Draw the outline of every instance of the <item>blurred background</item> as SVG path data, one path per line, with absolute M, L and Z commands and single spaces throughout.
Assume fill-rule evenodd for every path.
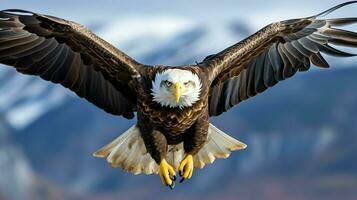
M 38 78 L 19 74 L 9 67 L 0 66 L 0 200 L 44 199 L 86 199 L 90 200 L 113 199 L 127 200 L 132 199 L 262 199 L 268 200 L 273 199 L 297 200 L 310 199 L 357 199 L 357 97 L 357 58 L 345 59 L 327 57 L 332 66 L 331 70 L 313 69 L 308 73 L 302 73 L 237 106 L 221 116 L 211 119 L 216 126 L 249 145 L 246 150 L 233 153 L 229 159 L 217 161 L 202 170 L 196 170 L 192 180 L 177 185 L 174 192 L 162 186 L 158 176 L 132 175 L 111 167 L 102 159 L 92 157 L 93 152 L 116 137 L 136 122 L 107 114 L 60 86 L 49 83 Z M 194 0 L 167 1 L 163 0 L 147 1 L 141 0 L 45 0 L 0 0 L 0 9 L 19 8 L 57 16 L 81 23 L 140 62 L 150 64 L 187 64 L 202 60 L 207 55 L 216 53 L 248 36 L 269 23 L 283 19 L 311 16 L 342 2 L 338 0 L 310 1 L 306 0 L 298 1 L 224 0 L 218 1 Z M 356 17 L 357 5 L 352 5 L 333 13 L 330 17 Z M 355 26 L 349 26 L 349 30 L 357 30 Z

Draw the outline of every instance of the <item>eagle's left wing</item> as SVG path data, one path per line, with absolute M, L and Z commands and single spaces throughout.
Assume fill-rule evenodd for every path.
M 330 19 L 322 20 L 317 18 L 326 15 L 335 10 L 348 4 L 357 3 L 357 1 L 352 1 L 337 6 L 320 14 L 315 16 L 272 23 L 246 39 L 228 48 L 217 54 L 208 57 L 201 63 L 209 73 L 209 77 L 212 82 L 210 94 L 209 110 L 211 116 L 216 116 L 226 111 L 235 105 L 263 91 L 279 82 L 292 76 L 299 71 L 307 71 L 310 67 L 310 63 L 323 68 L 329 68 L 328 64 L 322 56 L 321 52 L 329 55 L 343 57 L 356 56 L 352 54 L 333 48 L 330 44 L 357 48 L 357 33 L 335 28 L 342 26 L 357 23 L 357 18 L 348 18 Z
M 140 74 L 140 70 L 144 67 L 121 51 L 99 37 L 92 32 L 77 23 L 55 17 L 22 10 L 5 10 L 0 12 L 0 63 L 14 67 L 19 72 L 29 75 L 36 75 L 45 80 L 60 84 L 74 92 L 80 97 L 84 98 L 98 107 L 109 113 L 116 115 L 121 115 L 126 118 L 133 118 L 136 107 L 136 91 L 133 85 L 134 82 Z

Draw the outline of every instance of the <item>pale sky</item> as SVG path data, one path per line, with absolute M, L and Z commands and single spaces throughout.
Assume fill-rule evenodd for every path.
M 249 20 L 256 25 L 263 25 L 274 21 L 297 17 L 308 16 L 318 13 L 345 1 L 337 0 L 317 0 L 313 1 L 309 0 L 292 1 L 272 0 L 251 0 L 247 1 L 239 0 L 217 0 L 215 1 L 205 0 L 132 0 L 41 0 L 1 0 L 0 9 L 17 8 L 26 9 L 67 18 L 78 21 L 83 22 L 107 19 L 112 20 L 134 16 L 143 16 L 147 17 L 154 16 L 173 16 L 190 19 L 196 21 L 203 21 L 238 20 Z M 336 13 L 341 13 L 349 15 L 355 14 L 357 9 L 357 5 L 351 5 Z

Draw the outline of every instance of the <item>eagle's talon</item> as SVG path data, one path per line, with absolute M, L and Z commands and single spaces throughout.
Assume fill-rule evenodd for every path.
M 179 166 L 179 173 L 182 178 L 181 177 L 180 183 L 181 183 L 186 179 L 190 179 L 192 176 L 194 166 L 193 163 L 193 159 L 192 155 L 188 154 L 186 156 L 181 162 Z
M 185 179 L 186 178 L 180 178 L 182 179 L 178 182 L 182 183 Z
M 174 170 L 173 167 L 168 164 L 165 159 L 163 159 L 161 160 L 159 168 L 160 168 L 159 173 L 160 178 L 162 182 L 165 186 L 169 186 L 172 190 L 173 189 L 175 185 L 174 182 L 176 179 L 176 175 Z
M 175 182 L 173 180 L 170 186 L 169 184 L 169 188 L 172 190 L 173 190 L 175 186 Z

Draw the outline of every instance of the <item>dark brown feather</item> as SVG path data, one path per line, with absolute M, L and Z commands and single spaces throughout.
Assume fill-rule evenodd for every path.
M 0 12 L 0 63 L 13 66 L 21 73 L 32 75 L 37 75 L 46 80 L 63 85 L 107 112 L 129 118 L 134 117 L 133 113 L 136 109 L 136 92 L 132 85 L 136 81 L 134 77 L 138 77 L 141 69 L 141 65 L 123 53 L 88 30 L 75 23 L 55 17 L 43 15 L 21 10 L 8 10 Z
M 184 70 L 189 70 L 196 74 L 201 78 L 202 86 L 200 100 L 195 103 L 191 107 L 179 108 L 164 107 L 158 103 L 154 102 L 151 94 L 152 84 L 156 74 L 170 68 L 163 66 L 156 66 L 158 67 L 146 68 L 142 76 L 141 86 L 138 91 L 138 124 L 147 149 L 158 164 L 166 156 L 167 144 L 177 144 L 183 141 L 186 153 L 196 154 L 199 151 L 206 140 L 209 122 L 208 99 L 208 92 L 209 86 L 204 72 L 199 68 L 194 66 L 178 67 L 173 68 L 180 68 Z
M 243 101 L 264 91 L 278 82 L 293 76 L 298 71 L 307 71 L 310 67 L 310 63 L 323 68 L 327 68 L 330 66 L 320 53 L 325 53 L 334 56 L 345 57 L 356 56 L 352 54 L 333 48 L 329 44 L 351 47 L 357 47 L 357 33 L 341 29 L 334 28 L 334 26 L 342 26 L 357 23 L 357 18 L 346 18 L 322 20 L 317 18 L 327 14 L 339 8 L 353 3 L 357 3 L 357 0 L 339 5 L 320 14 L 315 16 L 305 18 L 288 20 L 271 24 L 244 40 L 216 54 L 206 58 L 202 63 L 202 68 L 208 68 L 209 77 L 212 82 L 212 88 L 210 92 L 209 109 L 211 116 L 217 116 Z M 240 87 L 234 87 L 229 84 L 235 83 Z M 225 87 L 228 83 L 231 87 Z

